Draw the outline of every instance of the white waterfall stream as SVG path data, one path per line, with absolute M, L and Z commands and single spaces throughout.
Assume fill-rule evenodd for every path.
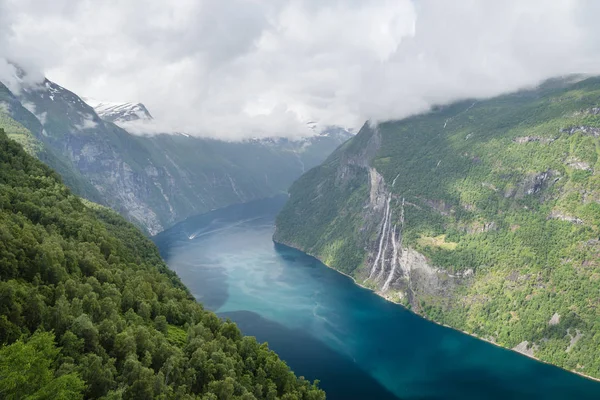
M 394 225 L 393 235 L 392 236 L 393 252 L 392 267 L 390 273 L 381 291 L 385 292 L 389 287 L 394 277 L 397 268 L 398 262 L 398 249 L 402 250 L 402 244 L 404 221 L 404 210 L 405 200 L 403 197 L 401 209 L 400 224 L 399 243 L 397 243 L 396 238 L 396 226 Z
M 386 236 L 388 219 L 389 209 L 391 198 L 391 193 L 388 197 L 386 205 L 386 209 L 384 213 L 384 216 L 382 220 L 382 228 L 380 236 L 380 240 L 378 249 L 378 253 L 370 271 L 369 279 L 371 279 L 377 270 L 377 266 L 379 261 L 380 260 L 384 241 Z

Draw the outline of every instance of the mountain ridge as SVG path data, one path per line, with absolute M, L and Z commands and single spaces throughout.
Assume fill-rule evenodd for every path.
M 277 220 L 274 240 L 312 254 L 329 266 L 353 277 L 358 282 L 430 319 L 559 366 L 596 378 L 600 375 L 594 332 L 599 328 L 593 301 L 600 269 L 596 260 L 600 191 L 597 181 L 600 119 L 595 111 L 600 103 L 600 78 L 590 78 L 577 83 L 551 84 L 487 100 L 464 101 L 437 108 L 428 113 L 371 126 L 367 123 L 355 137 L 336 150 L 323 164 L 303 175 L 290 189 L 290 199 Z

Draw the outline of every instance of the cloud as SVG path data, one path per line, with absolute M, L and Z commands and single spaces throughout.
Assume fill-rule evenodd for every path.
M 0 0 L 0 82 L 2 82 L 13 91 L 19 88 L 15 84 L 15 70 L 13 66 L 9 64 L 4 57 L 8 52 L 8 39 L 11 34 L 8 11 L 4 0 Z
M 324 125 L 360 126 L 366 119 L 379 120 L 397 119 L 426 110 L 433 105 L 468 97 L 486 97 L 532 85 L 550 77 L 573 73 L 600 73 L 600 26 L 594 18 L 600 14 L 600 3 L 593 0 L 510 0 L 499 1 L 459 0 L 454 1 L 428 0 L 222 0 L 218 1 L 174 0 L 167 2 L 160 0 L 0 0 L 0 54 L 18 61 L 31 71 L 45 72 L 50 78 L 79 94 L 104 100 L 142 102 L 147 106 L 161 129 L 228 139 L 270 135 L 293 136 L 311 134 L 305 123 L 313 119 Z M 0 61 L 0 80 L 6 74 Z

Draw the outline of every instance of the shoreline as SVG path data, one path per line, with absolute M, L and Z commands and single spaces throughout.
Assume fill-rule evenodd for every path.
M 403 308 L 405 310 L 425 320 L 435 324 L 461 333 L 486 342 L 502 349 L 516 353 L 544 364 L 558 368 L 564 371 L 576 374 L 582 377 L 596 382 L 600 382 L 600 378 L 593 377 L 577 371 L 572 370 L 568 370 L 555 364 L 539 359 L 533 355 L 529 355 L 501 345 L 490 340 L 462 330 L 433 320 L 406 307 L 402 304 L 391 300 L 382 293 L 365 286 L 357 281 L 356 278 L 344 272 L 338 270 L 328 265 L 319 257 L 303 250 L 294 245 L 282 242 L 272 238 L 273 242 L 277 244 L 286 246 L 301 252 L 316 259 L 328 268 L 336 272 L 349 278 L 358 286 L 373 293 L 388 302 Z

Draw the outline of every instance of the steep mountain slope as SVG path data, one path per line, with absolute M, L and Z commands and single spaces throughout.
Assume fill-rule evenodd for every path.
M 133 117 L 128 112 L 134 112 L 137 106 L 128 107 L 104 108 L 102 119 L 94 109 L 73 93 L 46 79 L 39 85 L 25 86 L 17 96 L 2 87 L 10 101 L 11 118 L 23 125 L 50 151 L 59 156 L 76 174 L 75 184 L 65 172 L 65 181 L 77 192 L 95 201 L 104 203 L 147 230 L 150 234 L 154 234 L 189 216 L 231 204 L 262 198 L 285 192 L 294 180 L 306 170 L 316 165 L 345 140 L 340 132 L 298 142 L 276 141 L 251 141 L 234 143 L 190 137 L 184 134 L 144 136 L 133 135 L 111 122 Z M 85 189 L 77 190 L 82 178 L 87 185 Z M 64 173 L 55 162 L 54 167 Z M 346 139 L 352 135 L 345 131 Z
M 4 129 L 11 139 L 19 141 L 28 153 L 38 158 L 59 173 L 67 185 L 77 194 L 98 203 L 103 203 L 101 195 L 91 183 L 84 177 L 80 173 L 67 158 L 55 152 L 36 137 L 43 137 L 47 134 L 37 117 L 24 107 L 16 97 L 9 91 L 7 87 L 0 83 L 0 127 Z
M 68 159 L 79 173 L 97 189 L 105 203 L 147 229 L 151 233 L 162 229 L 162 222 L 158 214 L 169 212 L 169 207 L 160 200 L 162 196 L 159 184 L 145 173 L 145 168 L 151 165 L 151 161 L 143 148 L 135 137 L 113 124 L 100 119 L 93 109 L 73 93 L 47 80 L 41 84 L 31 87 L 24 87 L 18 97 L 22 104 L 34 113 L 43 127 L 41 134 L 35 136 L 56 153 Z M 21 122 L 18 115 L 14 118 Z
M 204 399 L 325 399 L 324 393 L 302 378 L 296 378 L 283 361 L 253 338 L 243 337 L 234 323 L 220 321 L 215 314 L 203 310 L 175 275 L 162 261 L 155 246 L 136 228 L 108 209 L 86 202 L 71 194 L 52 170 L 26 153 L 0 129 L 0 397 L 4 399 L 72 399 L 91 398 L 118 399 L 149 399 L 153 398 Z
M 443 323 L 577 372 L 600 378 L 600 316 L 599 312 L 600 246 L 600 79 L 593 78 L 575 83 L 564 80 L 550 81 L 538 88 L 482 101 L 464 101 L 404 120 L 363 127 L 359 134 L 341 147 L 320 166 L 303 175 L 290 189 L 291 198 L 278 218 L 275 240 L 311 253 L 330 266 L 353 276 L 357 281 L 435 321 Z

